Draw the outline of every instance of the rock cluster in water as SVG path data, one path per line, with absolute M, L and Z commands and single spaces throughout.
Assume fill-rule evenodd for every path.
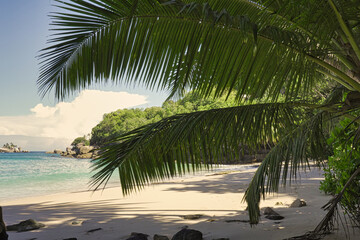
M 24 152 L 28 152 L 30 151 L 24 150 L 23 150 L 19 147 L 6 148 L 2 147 L 1 149 L 0 147 L 0 153 L 15 153 Z
M 75 158 L 80 158 L 85 159 L 96 158 L 98 154 L 98 150 L 96 147 L 92 146 L 86 146 L 82 143 L 80 143 L 75 146 L 71 147 L 67 147 L 65 151 L 64 151 L 57 149 L 53 150 L 55 151 L 46 152 L 49 154 L 60 154 L 61 156 Z

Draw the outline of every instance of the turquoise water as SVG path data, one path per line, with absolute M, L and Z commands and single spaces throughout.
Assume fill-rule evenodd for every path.
M 42 152 L 34 152 L 30 153 L 0 153 L 0 200 L 14 199 L 31 196 L 37 196 L 63 192 L 67 192 L 77 190 L 88 190 L 88 182 L 92 173 L 90 171 L 91 164 L 89 159 L 82 159 L 64 158 L 54 154 L 46 154 Z
M 55 154 L 46 154 L 43 152 L 32 152 L 30 153 L 0 153 L 0 201 L 4 201 L 14 199 L 33 196 L 38 196 L 65 192 L 80 191 L 84 191 L 89 190 L 89 181 L 92 174 L 90 167 L 91 163 L 89 159 L 85 159 L 65 158 Z M 257 166 L 241 165 L 222 165 L 214 168 L 213 171 L 221 171 L 246 170 Z M 114 175 L 107 186 L 120 186 L 117 171 L 115 171 Z M 200 175 L 208 173 L 206 170 L 195 175 Z M 190 174 L 182 177 L 189 177 L 194 176 Z

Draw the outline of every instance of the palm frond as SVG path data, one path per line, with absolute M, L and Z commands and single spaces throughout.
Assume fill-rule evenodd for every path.
M 287 134 L 283 135 L 275 147 L 270 151 L 257 170 L 245 194 L 244 199 L 247 203 L 251 223 L 255 224 L 259 222 L 259 204 L 261 199 L 265 198 L 266 194 L 273 192 L 277 192 L 281 182 L 285 185 L 289 177 L 291 182 L 291 179 L 296 177 L 299 168 L 305 168 L 309 167 L 309 159 L 320 161 L 326 159 L 330 152 L 326 143 L 326 135 L 324 135 L 325 123 L 332 117 L 328 112 L 321 110 L 320 112 L 308 117 L 308 118 Z
M 103 149 L 100 159 L 94 160 L 94 168 L 97 172 L 93 177 L 92 184 L 97 187 L 107 182 L 114 171 L 119 170 L 122 188 L 125 194 L 142 187 L 150 183 L 185 173 L 201 169 L 202 167 L 209 168 L 213 164 L 225 163 L 230 160 L 238 158 L 242 153 L 245 147 L 255 150 L 265 144 L 275 144 L 285 129 L 292 129 L 298 120 L 296 116 L 300 107 L 313 107 L 313 105 L 298 102 L 299 103 L 281 103 L 259 104 L 203 111 L 177 115 L 164 119 L 156 123 L 141 127 L 119 137 Z
M 208 96 L 215 90 L 217 96 L 239 89 L 238 99 L 242 100 L 245 95 L 254 99 L 268 94 L 275 101 L 283 88 L 288 99 L 293 99 L 299 96 L 305 96 L 324 72 L 334 77 L 335 81 L 346 82 L 356 90 L 360 85 L 339 68 L 332 66 L 326 58 L 331 52 L 330 46 L 325 41 L 308 41 L 312 37 L 305 31 L 292 29 L 297 26 L 285 12 L 275 8 L 269 12 L 266 7 L 252 1 L 227 1 L 227 6 L 221 1 L 174 1 L 168 2 L 152 0 L 127 1 L 95 0 L 70 0 L 68 3 L 60 2 L 60 7 L 65 9 L 67 13 L 56 13 L 52 15 L 56 33 L 50 41 L 52 45 L 44 50 L 40 56 L 42 63 L 41 71 L 38 81 L 40 91 L 44 94 L 54 87 L 57 98 L 62 98 L 75 91 L 86 87 L 93 83 L 111 81 L 144 86 L 151 89 L 166 89 L 172 95 L 191 89 L 199 91 L 203 96 Z M 326 35 L 329 40 L 335 34 L 333 29 L 328 25 Z M 275 10 L 282 14 L 273 14 Z

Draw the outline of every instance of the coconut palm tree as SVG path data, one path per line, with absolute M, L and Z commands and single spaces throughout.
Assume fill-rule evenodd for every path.
M 57 1 L 62 11 L 52 14 L 55 33 L 49 42 L 49 47 L 43 50 L 40 56 L 42 63 L 38 84 L 42 95 L 53 89 L 57 98 L 61 99 L 94 83 L 110 82 L 144 86 L 153 90 L 167 90 L 170 97 L 178 97 L 191 90 L 203 97 L 219 97 L 235 91 L 240 106 L 178 115 L 164 119 L 159 122 L 136 129 L 113 140 L 94 163 L 95 173 L 93 181 L 96 187 L 106 183 L 114 171 L 118 170 L 124 194 L 139 189 L 150 183 L 223 162 L 230 158 L 237 158 L 245 146 L 255 151 L 263 145 L 272 146 L 271 150 L 256 172 L 244 198 L 248 203 L 251 223 L 259 222 L 259 202 L 267 193 L 278 191 L 280 183 L 286 183 L 287 177 L 295 177 L 299 168 L 309 166 L 310 159 L 320 162 L 329 155 L 326 137 L 333 121 L 342 117 L 352 118 L 352 125 L 358 122 L 360 79 L 360 2 L 355 0 L 171 0 L 69 0 Z M 332 91 L 322 95 L 320 100 L 313 97 L 325 86 L 333 86 Z M 323 223 L 317 231 L 324 231 L 328 225 Z

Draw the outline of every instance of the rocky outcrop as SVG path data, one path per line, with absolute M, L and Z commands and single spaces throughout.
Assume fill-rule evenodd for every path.
M 45 152 L 48 154 L 62 154 L 63 152 L 63 151 L 59 149 L 54 149 L 56 150 Z
M 64 151 L 57 149 L 55 149 L 54 152 L 56 154 L 60 154 Z
M 0 152 L 5 153 L 7 153 L 14 152 L 10 150 L 12 149 L 4 148 L 0 148 Z
M 64 157 L 75 158 L 85 159 L 89 159 L 96 158 L 98 155 L 98 150 L 96 147 L 92 146 L 86 146 L 82 143 L 80 143 L 75 146 L 71 147 L 67 147 L 65 151 L 57 150 L 51 151 L 45 153 L 52 154 L 59 154 Z
M 85 159 L 89 159 L 93 158 L 93 153 L 92 152 L 88 152 L 90 153 L 80 154 L 75 156 L 75 158 Z
M 78 148 L 80 150 L 78 150 L 80 155 L 89 153 L 90 152 L 95 148 L 92 146 L 80 146 L 82 147 Z
M 17 153 L 24 152 L 28 152 L 30 151 L 23 150 L 19 147 L 7 148 L 4 147 L 0 148 L 0 153 Z

